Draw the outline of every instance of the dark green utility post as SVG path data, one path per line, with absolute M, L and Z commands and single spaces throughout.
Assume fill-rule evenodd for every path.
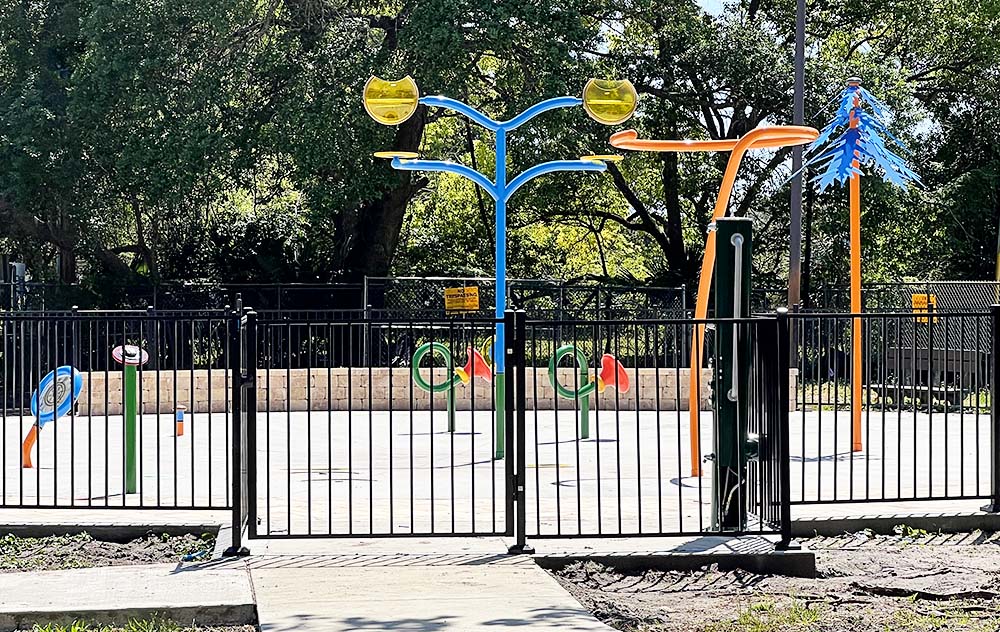
M 750 328 L 746 324 L 718 323 L 717 328 L 718 369 L 715 378 L 715 397 L 716 409 L 714 502 L 716 523 L 721 530 L 742 530 L 746 527 L 747 502 L 745 484 L 746 459 L 755 449 L 747 442 L 748 392 L 751 359 Z M 715 295 L 716 317 L 720 319 L 745 318 L 750 316 L 750 288 L 752 244 L 752 221 L 747 218 L 723 218 L 716 221 L 716 274 Z

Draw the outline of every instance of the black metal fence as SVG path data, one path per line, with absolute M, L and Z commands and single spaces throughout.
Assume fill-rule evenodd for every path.
M 930 306 L 933 311 L 968 312 L 987 312 L 990 306 L 1000 301 L 1000 281 L 963 281 L 929 280 L 916 282 L 866 283 L 860 288 L 863 312 L 901 313 Z M 807 298 L 803 296 L 799 311 L 834 312 L 847 313 L 851 312 L 850 287 L 841 285 L 812 287 Z M 755 313 L 770 313 L 788 304 L 788 288 L 754 288 L 752 292 L 752 307 Z
M 203 317 L 181 317 L 151 313 L 109 315 L 75 314 L 55 316 L 0 313 L 0 507 L 221 508 L 230 507 L 231 389 L 232 356 L 236 330 L 233 315 L 219 313 Z M 59 367 L 66 367 L 63 387 L 80 380 L 78 399 L 55 420 L 43 421 L 47 395 L 37 392 L 40 381 Z M 127 344 L 140 347 L 149 360 L 131 368 L 112 360 L 113 349 Z
M 493 336 L 496 320 L 376 321 L 360 317 L 326 322 L 258 322 L 256 375 L 259 397 L 255 428 L 250 431 L 256 442 L 256 479 L 251 481 L 251 501 L 256 503 L 256 520 L 251 522 L 251 537 L 466 535 L 500 535 L 512 533 L 508 482 L 513 462 L 494 459 L 497 448 L 508 451 L 506 430 L 496 424 L 496 376 L 482 363 L 470 363 L 470 349 L 477 352 Z M 377 340 L 376 347 L 395 349 L 391 358 L 370 351 L 369 342 Z M 421 369 L 413 369 L 413 354 L 421 349 Z
M 92 287 L 76 284 L 30 282 L 20 283 L 13 280 L 0 284 L 0 311 L 68 311 L 74 308 L 85 309 L 143 310 L 151 308 L 157 311 L 196 310 L 217 310 L 229 305 L 235 305 L 239 299 L 261 311 L 293 315 L 304 312 L 363 308 L 363 283 L 259 283 L 167 282 L 109 287 Z
M 940 312 L 917 314 L 912 313 L 834 314 L 795 314 L 792 318 L 796 325 L 797 391 L 792 427 L 792 460 L 800 463 L 792 501 L 810 503 L 985 498 L 991 494 L 991 450 L 995 439 L 992 388 L 996 333 L 995 315 L 967 312 Z M 855 331 L 860 335 L 860 377 L 855 381 Z
M 748 513 L 750 519 L 732 530 L 747 533 L 781 532 L 781 513 L 775 509 L 787 487 L 780 484 L 779 460 L 788 410 L 778 405 L 782 359 L 768 345 L 777 340 L 776 318 L 735 321 L 650 320 L 646 321 L 529 321 L 526 330 L 526 488 L 527 538 L 539 538 L 700 534 L 719 531 L 725 514 Z M 738 327 L 740 335 L 762 340 L 753 346 L 751 386 L 742 396 L 754 399 L 749 423 L 765 448 L 760 454 L 744 445 L 736 428 L 720 433 L 711 413 L 690 414 L 689 401 L 691 385 L 700 390 L 697 408 L 708 408 L 713 376 L 720 362 L 718 345 L 710 344 L 695 359 L 696 371 L 675 356 L 681 340 L 690 340 L 697 327 Z M 718 482 L 721 469 L 715 460 L 727 440 L 738 462 L 729 467 L 739 479 L 728 497 L 716 503 L 712 480 Z
M 0 507 L 231 508 L 254 537 L 462 535 L 516 535 L 522 538 L 699 534 L 715 532 L 735 503 L 749 518 L 736 532 L 787 533 L 789 504 L 992 498 L 1000 506 L 994 390 L 1000 311 L 781 315 L 733 321 L 677 319 L 532 319 L 508 313 L 506 349 L 494 350 L 495 318 L 394 319 L 371 311 L 315 312 L 303 318 L 210 310 L 182 312 L 0 313 Z M 734 328 L 752 342 L 746 432 L 722 432 L 711 411 L 721 341 Z M 44 375 L 63 365 L 83 380 L 79 400 L 62 418 L 37 426 L 31 396 Z M 137 390 L 131 398 L 124 367 L 111 358 L 113 347 L 139 345 L 150 358 L 136 369 Z M 738 454 L 733 496 L 714 492 L 719 453 Z M 856 330 L 861 334 L 860 392 L 852 386 Z M 501 379 L 492 364 L 499 351 L 509 367 Z M 699 327 L 707 334 L 703 349 L 691 342 Z M 694 422 L 690 410 L 692 385 L 696 388 Z M 37 440 L 24 446 L 34 427 Z
M 589 319 L 596 320 L 647 318 L 684 318 L 687 308 L 686 287 L 621 286 L 592 282 L 572 282 L 536 279 L 507 279 L 508 306 L 512 309 L 525 310 L 529 318 L 555 320 Z M 494 316 L 495 294 L 495 279 L 476 277 L 367 277 L 365 281 L 364 306 L 380 311 L 389 319 L 406 318 L 438 319 L 463 315 L 446 311 L 445 290 L 451 288 L 475 288 L 479 297 L 479 309 L 465 313 L 470 318 L 488 318 Z

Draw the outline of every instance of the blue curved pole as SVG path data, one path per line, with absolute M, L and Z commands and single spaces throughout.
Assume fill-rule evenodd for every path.
M 497 199 L 497 191 L 495 185 L 484 175 L 464 165 L 448 161 L 402 159 L 397 157 L 392 160 L 392 167 L 399 170 L 418 171 L 432 171 L 454 173 L 471 180 L 482 188 L 495 200 Z
M 508 185 L 506 166 L 507 132 L 516 129 L 543 113 L 560 108 L 576 107 L 582 104 L 582 99 L 568 96 L 550 99 L 537 103 L 507 121 L 496 121 L 469 105 L 448 97 L 438 96 L 423 96 L 418 102 L 427 106 L 445 108 L 461 114 L 483 127 L 495 133 L 495 181 L 491 182 L 485 175 L 466 166 L 446 161 L 421 160 L 394 158 L 391 163 L 395 169 L 413 171 L 433 171 L 453 173 L 469 179 L 487 191 L 495 201 L 496 230 L 495 253 L 495 315 L 494 362 L 496 377 L 496 409 L 495 414 L 496 434 L 495 459 L 504 458 L 504 409 L 505 395 L 504 378 L 506 361 L 505 354 L 505 333 L 502 320 L 506 309 L 506 247 L 507 231 L 506 214 L 507 202 L 511 195 L 533 178 L 556 171 L 578 171 L 601 172 L 607 168 L 604 163 L 581 160 L 566 160 L 552 161 L 533 166 L 520 174 Z
M 530 107 L 515 117 L 505 122 L 499 123 L 499 126 L 508 131 L 514 130 L 539 115 L 554 109 L 573 107 L 580 106 L 583 102 L 581 98 L 565 96 L 546 100 L 538 103 Z
M 465 116 L 485 128 L 495 132 L 501 128 L 502 124 L 495 120 L 490 118 L 476 109 L 469 105 L 448 97 L 437 95 L 435 96 L 426 96 L 419 99 L 419 103 L 433 107 L 439 107 L 455 111 Z
M 604 172 L 607 168 L 605 163 L 585 160 L 562 160 L 560 161 L 552 161 L 536 165 L 519 174 L 507 187 L 507 193 L 508 197 L 529 181 L 535 178 L 549 173 L 565 171 Z

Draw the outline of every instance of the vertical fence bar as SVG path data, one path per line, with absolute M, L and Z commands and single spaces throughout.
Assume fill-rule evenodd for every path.
M 512 313 L 508 311 L 505 315 L 505 321 L 512 314 L 513 328 L 507 330 L 513 332 L 513 346 L 512 363 L 507 375 L 514 375 L 512 397 L 508 394 L 508 401 L 513 400 L 514 415 L 513 424 L 508 423 L 507 437 L 509 450 L 507 454 L 508 472 L 512 459 L 515 463 L 516 471 L 513 488 L 508 490 L 508 508 L 516 491 L 516 506 L 515 545 L 508 550 L 513 554 L 529 554 L 534 552 L 533 548 L 526 543 L 526 439 L 525 435 L 526 425 L 525 413 L 526 401 L 525 375 L 527 370 L 526 365 L 526 313 L 523 309 Z M 506 404 L 507 412 L 511 410 L 511 404 Z
M 990 503 L 982 507 L 983 511 L 996 513 L 1000 511 L 1000 426 L 1000 399 L 998 395 L 1000 391 L 1000 304 L 993 304 L 991 308 L 991 356 L 990 399 L 991 427 L 990 437 L 991 471 Z
M 233 437 L 231 465 L 233 469 L 231 480 L 232 486 L 232 546 L 224 551 L 224 556 L 249 556 L 249 550 L 243 546 L 242 532 L 247 507 L 251 502 L 248 492 L 247 469 L 244 459 L 246 459 L 247 428 L 243 415 L 244 363 L 250 361 L 244 353 L 244 344 L 250 332 L 246 331 L 246 323 L 250 318 L 250 314 L 245 322 L 238 311 L 233 311 L 226 317 L 230 319 L 229 337 L 231 384 Z
M 791 522 L 790 463 L 789 412 L 789 361 L 790 357 L 788 348 L 789 340 L 789 328 L 788 309 L 778 308 L 776 318 L 778 350 L 777 363 L 778 374 L 777 378 L 778 390 L 776 418 L 778 422 L 778 460 L 780 527 L 781 539 L 777 547 L 786 550 L 799 547 L 792 539 Z
M 245 436 L 244 452 L 242 456 L 246 473 L 234 472 L 234 481 L 239 473 L 241 477 L 241 484 L 245 485 L 243 493 L 244 501 L 247 505 L 245 513 L 249 540 L 257 536 L 257 431 L 256 423 L 257 395 L 256 374 L 258 361 L 257 352 L 257 314 L 249 310 L 245 316 L 245 321 L 241 322 L 244 341 L 243 354 L 241 359 L 246 370 L 240 382 L 233 381 L 233 392 L 241 407 L 238 411 L 233 407 L 232 413 L 237 420 L 243 414 L 244 420 L 241 426 Z M 243 440 L 244 436 L 233 433 L 233 443 Z
M 514 450 L 515 418 L 515 377 L 523 366 L 523 360 L 519 365 L 515 347 L 517 343 L 516 312 L 507 309 L 504 313 L 504 329 L 510 334 L 505 338 L 503 348 L 499 347 L 494 339 L 494 355 L 502 354 L 507 355 L 512 363 L 511 369 L 502 375 L 495 375 L 494 380 L 499 379 L 507 382 L 504 387 L 508 395 L 501 401 L 494 400 L 493 408 L 501 404 L 504 408 L 504 445 L 506 449 L 505 460 L 505 532 L 509 535 L 516 535 L 515 512 L 520 514 L 523 503 L 519 501 L 517 490 L 519 486 L 523 486 L 523 478 L 518 476 L 517 465 L 518 460 Z M 501 439 L 495 438 L 493 442 L 495 446 Z M 496 384 L 492 389 L 496 394 Z M 492 493 L 492 498 L 496 499 L 496 494 Z

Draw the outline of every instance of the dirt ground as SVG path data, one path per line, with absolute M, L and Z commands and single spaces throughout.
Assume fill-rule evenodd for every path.
M 720 572 L 715 566 L 691 572 L 648 571 L 625 575 L 592 563 L 576 564 L 554 574 L 559 581 L 601 620 L 616 629 L 629 632 L 767 632 L 788 630 L 816 632 L 895 631 L 916 632 L 1000 632 L 1000 533 L 928 534 L 903 528 L 897 536 L 879 536 L 864 532 L 836 537 L 813 538 L 802 542 L 816 552 L 818 579 L 808 579 L 758 575 L 742 571 Z
M 87 534 L 62 536 L 53 536 L 42 538 L 20 538 L 12 535 L 0 536 L 0 573 L 10 572 L 52 570 L 108 566 L 151 564 L 182 561 L 184 556 L 206 551 L 205 556 L 210 556 L 214 543 L 214 536 L 208 535 L 201 536 L 187 535 L 181 536 L 151 535 L 125 543 L 116 543 L 95 540 Z

